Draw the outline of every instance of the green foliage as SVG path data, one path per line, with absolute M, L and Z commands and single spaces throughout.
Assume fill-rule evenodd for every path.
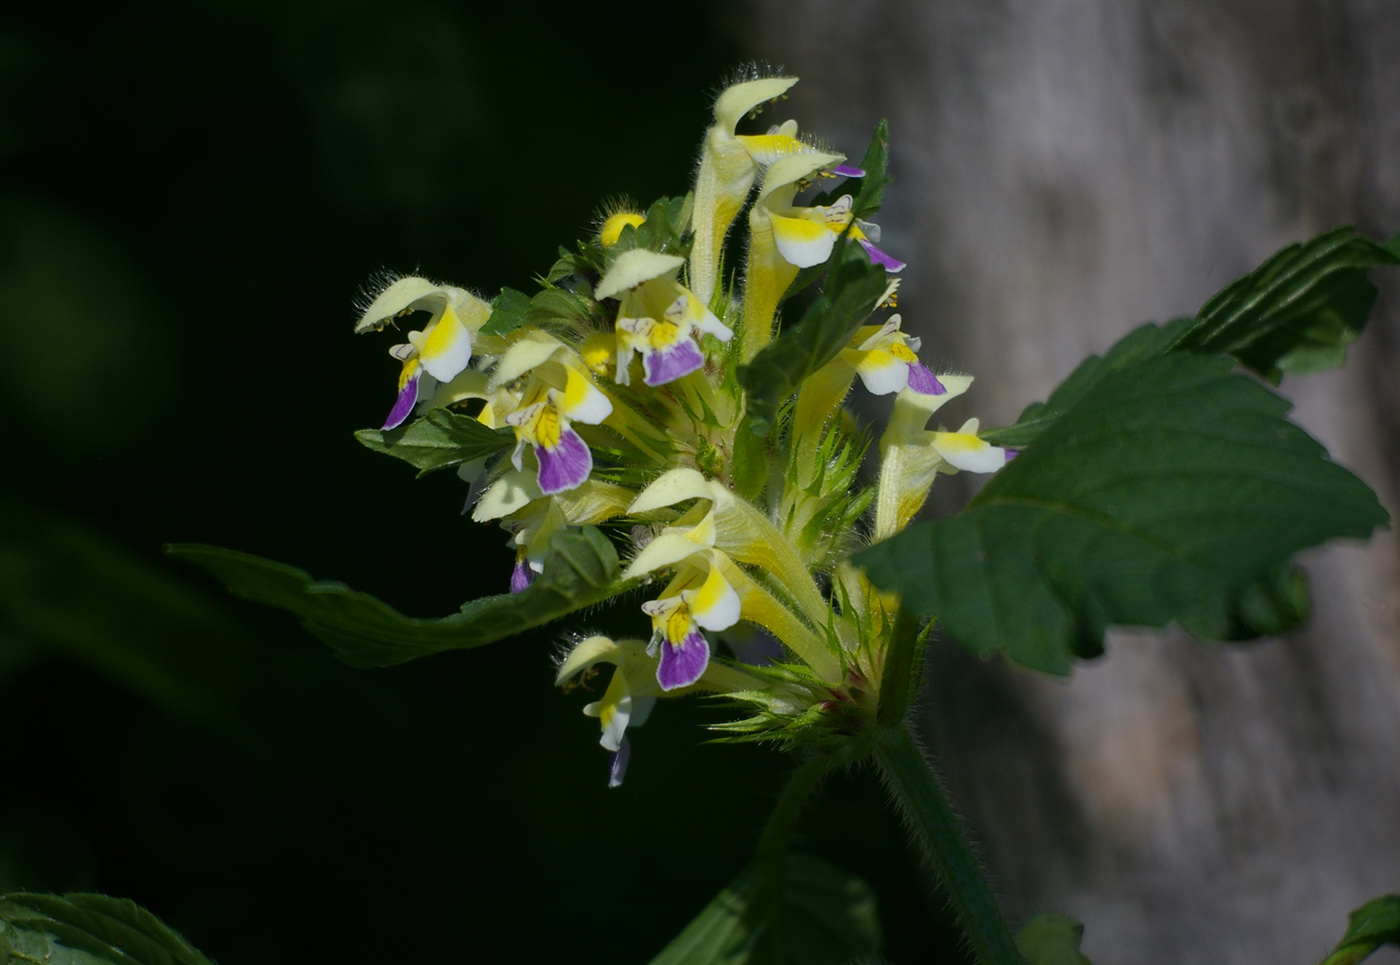
M 772 342 L 760 351 L 750 364 L 739 369 L 739 381 L 748 394 L 747 407 L 749 425 L 758 435 L 765 435 L 771 428 L 781 402 L 796 391 L 804 380 L 834 358 L 848 343 L 875 308 L 888 284 L 884 269 L 871 263 L 859 245 L 843 239 L 833 256 L 826 289 L 796 324 L 784 327 Z
M 688 228 L 694 197 L 688 194 L 682 197 L 657 199 L 644 214 L 645 219 L 641 225 L 624 227 L 616 243 L 605 251 L 604 265 L 609 268 L 621 253 L 637 248 L 685 257 L 689 252 L 689 244 L 682 242 L 682 236 Z
M 391 430 L 366 429 L 356 431 L 355 438 L 368 448 L 401 459 L 420 469 L 420 476 L 434 470 L 450 467 L 484 458 L 512 447 L 515 443 L 514 433 L 510 428 L 492 429 L 473 417 L 453 412 L 445 408 L 436 408 L 405 426 Z
M 848 962 L 878 953 L 883 942 L 872 890 L 866 882 L 812 856 L 794 854 L 787 856 L 782 892 L 783 943 L 787 961 L 799 965 Z M 764 942 L 778 915 L 764 886 L 762 866 L 756 862 L 739 874 L 653 961 L 652 965 L 756 965 L 773 961 Z
M 20 893 L 0 896 L 0 963 L 39 963 L 51 965 L 212 965 L 207 959 L 158 918 L 133 902 L 97 894 L 76 893 L 59 895 Z
M 865 172 L 860 184 L 860 188 L 853 201 L 852 213 L 855 218 L 867 218 L 877 212 L 882 205 L 884 188 L 892 181 L 888 174 L 888 144 L 889 140 L 888 119 L 881 119 L 875 129 L 870 143 L 860 165 Z
M 1390 247 L 1356 236 L 1353 227 L 1338 227 L 1304 243 L 1290 245 L 1264 262 L 1257 270 L 1237 280 L 1207 302 L 1173 348 L 1228 354 L 1261 376 L 1277 383 L 1284 372 L 1305 373 L 1340 367 L 1345 361 L 1345 347 L 1359 335 L 1375 301 L 1377 290 L 1366 280 L 1366 269 L 1400 263 L 1400 254 Z
M 546 287 L 532 297 L 514 289 L 504 288 L 492 303 L 492 314 L 481 330 L 482 335 L 504 336 L 528 325 L 549 330 L 571 331 L 577 322 L 591 318 L 594 305 L 588 298 L 562 288 Z
M 390 666 L 433 653 L 480 646 L 515 635 L 617 595 L 635 586 L 637 581 L 622 582 L 616 552 L 608 538 L 594 527 L 561 531 L 553 537 L 542 575 L 524 592 L 479 598 L 463 605 L 460 612 L 440 619 L 409 618 L 369 594 L 357 592 L 337 582 L 317 581 L 300 569 L 248 554 L 200 544 L 176 544 L 165 547 L 168 553 L 201 566 L 223 582 L 232 593 L 255 602 L 281 607 L 300 617 L 304 626 L 333 649 L 341 660 L 357 668 Z
M 1083 924 L 1072 918 L 1056 914 L 1047 913 L 1034 916 L 1016 933 L 1015 942 L 1018 950 L 1029 965 L 1093 965 L 1079 950 L 1084 930 Z
M 1372 492 L 1350 473 L 1327 460 L 1324 448 L 1283 418 L 1289 404 L 1249 378 L 1231 373 L 1229 359 L 1173 352 L 1105 374 L 1041 434 L 1034 445 L 994 477 L 961 514 L 912 527 L 855 557 L 878 587 L 899 593 L 907 606 L 939 618 L 952 637 L 979 653 L 1001 652 L 1024 666 L 1067 674 L 1075 658 L 1101 654 L 1104 630 L 1111 624 L 1161 627 L 1174 620 L 1196 636 L 1235 640 L 1277 630 L 1297 615 L 1295 579 L 1283 570 L 1292 554 L 1335 538 L 1365 538 L 1389 519 Z
M 1195 318 L 1179 318 L 1161 327 L 1146 324 L 1119 342 L 1103 357 L 1090 356 L 1044 401 L 1027 406 L 1014 426 L 982 432 L 981 438 L 998 445 L 1023 446 L 1031 442 L 1102 378 L 1155 356 L 1175 351 L 1227 354 L 1258 374 L 1276 382 L 1283 372 L 1307 373 L 1340 366 L 1345 360 L 1345 348 L 1363 329 L 1377 293 L 1365 276 L 1368 268 L 1400 263 L 1396 242 L 1383 245 L 1356 236 L 1351 227 L 1339 227 L 1303 244 L 1289 246 L 1208 300 Z
M 530 296 L 513 288 L 503 287 L 498 295 L 491 303 L 492 312 L 486 323 L 482 326 L 481 334 L 499 336 L 507 334 L 525 325 L 527 315 L 531 306 Z
M 1388 944 L 1400 946 L 1400 895 L 1390 894 L 1372 900 L 1351 913 L 1347 931 L 1332 953 L 1320 965 L 1355 965 L 1383 945 Z

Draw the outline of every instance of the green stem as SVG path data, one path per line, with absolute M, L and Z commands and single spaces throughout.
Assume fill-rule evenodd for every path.
M 826 755 L 809 759 L 790 778 L 766 824 L 755 853 L 755 861 L 762 874 L 761 892 L 757 907 L 769 909 L 761 941 L 763 954 L 757 960 L 771 962 L 786 961 L 784 880 L 791 835 L 808 797 L 828 771 L 834 766 L 834 760 Z
M 875 755 L 889 788 L 945 888 L 980 965 L 1019 965 L 1022 961 L 1008 927 L 997 906 L 988 883 L 943 789 L 905 724 L 878 728 Z

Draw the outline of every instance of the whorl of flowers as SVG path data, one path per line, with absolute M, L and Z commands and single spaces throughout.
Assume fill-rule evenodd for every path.
M 558 682 L 568 688 L 611 664 L 612 678 L 584 712 L 599 719 L 614 784 L 620 783 L 629 755 L 627 731 L 644 722 L 657 698 L 700 691 L 721 694 L 752 709 L 746 718 L 720 726 L 738 738 L 817 743 L 870 725 L 897 603 L 874 589 L 847 560 L 854 548 L 897 533 L 919 512 L 938 473 L 993 472 L 1015 454 L 979 440 L 975 418 L 953 431 L 927 426 L 936 409 L 968 389 L 972 378 L 928 367 L 892 307 L 902 262 L 876 247 L 878 228 L 864 219 L 878 208 L 886 179 L 883 127 L 860 165 L 799 135 L 795 120 L 749 130 L 744 126 L 797 83 L 793 77 L 765 76 L 734 83 L 717 97 L 690 195 L 604 216 L 596 234 L 560 257 L 533 298 L 507 289 L 489 303 L 465 290 L 412 276 L 390 280 L 371 298 L 355 331 L 378 330 L 401 319 L 415 327 L 389 352 L 401 365 L 386 431 L 447 408 L 503 443 L 461 464 L 477 521 L 498 521 L 517 555 L 500 586 L 522 593 L 550 566 L 550 542 L 566 528 L 604 524 L 619 540 L 627 580 L 650 589 L 636 613 L 637 638 L 582 637 L 559 662 Z M 842 403 L 857 378 L 869 394 L 893 396 L 893 413 L 875 448 L 879 471 L 871 484 L 857 475 L 874 435 L 846 413 Z M 737 278 L 724 257 L 731 248 L 746 258 Z

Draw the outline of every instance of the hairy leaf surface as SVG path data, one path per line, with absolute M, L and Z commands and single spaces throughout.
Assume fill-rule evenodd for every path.
M 317 581 L 301 569 L 234 550 L 196 544 L 168 545 L 167 552 L 203 567 L 240 597 L 289 610 L 300 618 L 305 627 L 334 649 L 340 660 L 357 667 L 385 667 L 437 652 L 476 647 L 515 635 L 617 595 L 637 585 L 637 580 L 621 582 L 618 558 L 610 540 L 595 527 L 561 531 L 553 537 L 542 575 L 524 592 L 479 598 L 464 604 L 460 612 L 438 619 L 410 618 L 369 594 L 357 592 L 337 582 Z
M 1022 454 L 990 480 L 962 514 L 915 526 L 855 557 L 878 587 L 899 593 L 907 607 L 939 618 L 947 633 L 979 654 L 1001 651 L 1020 664 L 1056 673 L 1068 673 L 1075 658 L 1100 654 L 1104 631 L 1110 624 L 1161 627 L 1174 620 L 1201 638 L 1242 639 L 1287 626 L 1297 615 L 1297 584 L 1286 568 L 1291 555 L 1335 538 L 1364 539 L 1389 519 L 1369 487 L 1330 460 L 1321 446 L 1283 417 L 1290 405 L 1257 382 L 1232 372 L 1230 359 L 1172 352 L 1105 374 Z

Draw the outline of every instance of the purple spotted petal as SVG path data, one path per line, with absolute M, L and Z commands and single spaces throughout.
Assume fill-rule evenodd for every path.
M 859 242 L 866 251 L 872 263 L 880 265 L 889 273 L 896 273 L 906 267 L 906 263 L 900 261 L 885 253 L 867 240 L 859 238 Z
M 518 559 L 514 565 L 510 580 L 510 592 L 513 594 L 522 592 L 529 587 L 537 575 L 524 559 Z
M 692 630 L 678 646 L 664 640 L 660 647 L 660 659 L 657 671 L 657 679 L 664 692 L 691 685 L 699 679 L 708 665 L 710 651 L 707 641 L 698 630 Z
M 382 430 L 391 430 L 402 424 L 410 414 L 417 400 L 419 382 L 421 371 L 416 373 L 404 386 L 400 391 Z
M 841 164 L 832 169 L 831 173 L 839 177 L 854 178 L 864 177 L 866 173 L 863 169 L 851 165 Z
M 624 735 L 620 742 L 618 750 L 609 753 L 609 778 L 608 787 L 613 788 L 621 786 L 626 772 L 630 757 L 630 743 Z
M 656 386 L 664 384 L 702 368 L 705 358 L 692 338 L 684 337 L 665 349 L 656 349 L 644 355 L 645 383 L 650 386 Z
M 558 446 L 553 449 L 538 446 L 536 453 L 539 465 L 538 484 L 542 495 L 549 495 L 576 488 L 587 479 L 592 467 L 592 458 L 589 448 L 572 428 L 563 426 Z
M 916 361 L 909 365 L 909 374 L 907 387 L 916 393 L 935 396 L 945 394 L 947 390 L 934 374 L 920 363 Z

